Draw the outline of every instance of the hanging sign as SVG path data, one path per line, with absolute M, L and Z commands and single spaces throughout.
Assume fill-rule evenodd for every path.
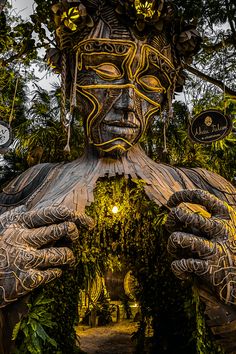
M 205 144 L 211 143 L 222 139 L 226 137 L 230 132 L 232 128 L 232 121 L 229 116 L 224 115 L 221 111 L 215 110 L 206 110 L 195 116 L 192 120 L 189 127 L 188 132 L 190 139 L 194 142 Z
M 8 147 L 10 146 L 13 140 L 12 131 L 10 125 L 3 121 L 0 121 L 0 153 L 3 152 L 5 152 Z

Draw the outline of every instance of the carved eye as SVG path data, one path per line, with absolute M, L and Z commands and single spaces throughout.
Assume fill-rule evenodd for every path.
M 108 63 L 103 63 L 105 64 L 101 64 L 95 67 L 89 67 L 96 72 L 98 76 L 99 76 L 103 79 L 108 80 L 115 80 L 121 78 L 122 75 L 120 71 L 114 64 Z
M 143 87 L 145 89 L 151 91 L 160 92 L 164 92 L 165 90 L 163 86 L 161 84 L 160 80 L 158 79 L 154 76 L 150 75 L 147 75 L 140 78 L 139 81 Z

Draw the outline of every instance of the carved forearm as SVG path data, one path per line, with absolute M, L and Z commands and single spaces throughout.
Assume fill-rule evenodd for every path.
M 236 353 L 236 307 L 231 305 L 226 305 L 220 301 L 213 295 L 207 290 L 200 289 L 199 294 L 201 299 L 205 305 L 205 312 L 207 319 L 207 324 L 210 329 L 215 337 L 215 341 L 224 349 L 227 354 L 231 354 Z
M 168 203 L 172 209 L 168 217 L 167 224 L 170 230 L 180 230 L 171 234 L 168 243 L 168 251 L 178 258 L 172 262 L 172 269 L 178 278 L 185 279 L 194 276 L 199 285 L 200 297 L 205 304 L 205 312 L 207 316 L 207 323 L 215 337 L 215 340 L 222 346 L 226 353 L 231 354 L 236 353 L 236 214 L 233 208 L 210 194 L 201 190 L 183 190 L 174 194 L 170 199 Z M 205 207 L 211 216 L 207 217 L 197 214 L 188 212 L 179 206 L 182 202 L 186 202 L 199 204 Z

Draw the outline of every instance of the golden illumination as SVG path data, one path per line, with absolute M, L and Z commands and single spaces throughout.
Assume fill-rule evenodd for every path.
M 119 210 L 120 209 L 116 206 L 113 206 L 112 211 L 112 213 L 117 214 Z

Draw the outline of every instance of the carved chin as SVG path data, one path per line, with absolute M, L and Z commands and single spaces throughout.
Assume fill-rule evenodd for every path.
M 96 126 L 92 129 L 90 142 L 99 150 L 110 155 L 119 154 L 119 155 L 123 154 L 129 150 L 133 146 L 134 146 L 139 139 L 141 130 L 139 126 L 135 125 L 131 126 L 131 123 L 126 123 L 125 126 L 123 122 L 118 122 L 115 124 L 101 124 L 98 130 Z
M 122 138 L 117 138 L 110 141 L 105 142 L 96 144 L 97 143 L 92 143 L 99 151 L 109 154 L 109 155 L 120 156 L 127 152 L 133 145 L 133 144 Z

